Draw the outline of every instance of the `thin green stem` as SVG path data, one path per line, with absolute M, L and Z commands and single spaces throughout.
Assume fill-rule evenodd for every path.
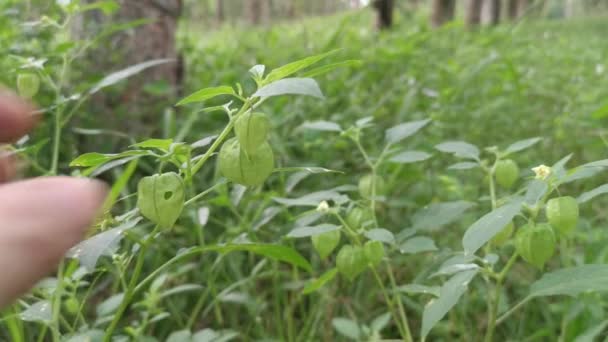
M 396 299 L 397 304 L 402 323 L 406 333 L 407 341 L 414 341 L 410 330 L 409 323 L 406 312 L 404 308 L 400 297 L 398 293 L 397 286 L 392 267 L 388 261 L 386 262 L 389 278 L 393 293 L 395 293 Z
M 236 119 L 247 111 L 251 106 L 253 102 L 252 98 L 247 99 L 238 112 L 234 117 L 232 117 L 226 126 L 211 146 L 199 160 L 195 164 L 192 169 L 191 175 L 196 174 L 202 167 L 205 163 L 220 146 L 230 133 L 234 125 Z
M 370 267 L 371 270 L 378 285 L 379 286 L 390 311 L 394 318 L 402 338 L 407 341 L 412 341 L 411 337 L 410 335 L 408 339 L 408 333 L 406 332 L 406 328 L 404 328 L 403 323 L 399 318 L 399 315 L 395 309 L 394 304 L 387 291 L 377 271 L 372 267 Z
M 510 259 L 498 275 L 496 279 L 496 284 L 494 290 L 494 294 L 493 298 L 489 298 L 489 304 L 490 309 L 488 313 L 488 324 L 484 341 L 487 342 L 492 342 L 494 333 L 497 322 L 498 308 L 502 291 L 502 287 L 508 273 L 516 261 L 518 256 L 517 252 L 514 252 Z
M 119 322 L 135 294 L 136 287 L 140 276 L 142 272 L 147 250 L 152 240 L 159 229 L 158 225 L 143 243 L 139 251 L 135 267 L 133 273 L 126 290 L 122 301 L 114 316 L 114 317 L 104 336 L 103 342 L 110 342 L 113 334 Z
M 61 299 L 64 289 L 64 283 L 63 279 L 65 264 L 63 260 L 58 267 L 57 277 L 58 281 L 57 283 L 57 287 L 54 292 L 52 307 L 52 319 L 53 325 L 51 330 L 52 330 L 53 341 L 57 342 L 61 341 L 60 327 Z

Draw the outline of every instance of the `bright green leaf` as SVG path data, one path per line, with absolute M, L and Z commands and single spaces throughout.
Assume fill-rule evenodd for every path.
M 306 284 L 302 291 L 303 294 L 309 294 L 317 291 L 324 286 L 329 282 L 334 279 L 338 272 L 337 268 L 332 268 L 326 272 L 318 278 L 312 280 Z
M 520 201 L 515 201 L 498 208 L 483 216 L 469 227 L 466 231 L 462 240 L 463 246 L 466 254 L 475 254 L 479 248 L 492 239 L 497 234 L 520 212 L 522 205 Z
M 179 101 L 176 105 L 177 106 L 193 103 L 203 102 L 215 97 L 222 95 L 236 95 L 233 88 L 229 86 L 220 86 L 216 87 L 205 88 L 200 90 L 186 97 Z

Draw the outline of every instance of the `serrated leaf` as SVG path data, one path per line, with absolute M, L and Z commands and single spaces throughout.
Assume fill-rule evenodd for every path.
M 19 314 L 19 318 L 24 321 L 33 322 L 39 322 L 47 324 L 52 321 L 52 306 L 50 301 L 46 300 L 42 300 L 35 303 L 31 305 Z
M 448 167 L 447 169 L 452 170 L 466 170 L 474 168 L 479 167 L 479 164 L 474 162 L 458 162 L 460 163 L 456 163 L 449 166 Z
M 466 254 L 472 255 L 476 253 L 479 248 L 489 241 L 505 227 L 520 211 L 522 206 L 520 201 L 515 201 L 498 208 L 483 216 L 469 227 L 466 231 L 462 240 L 463 246 Z
M 552 296 L 559 295 L 576 296 L 582 293 L 593 292 L 603 292 L 608 291 L 608 265 L 602 264 L 589 264 L 579 266 L 561 269 L 552 272 L 546 273 L 538 280 L 531 285 L 529 297 Z
M 101 89 L 115 84 L 123 80 L 139 73 L 151 67 L 175 61 L 172 59 L 158 59 L 145 62 L 130 66 L 124 69 L 110 74 L 105 77 L 94 86 L 89 92 L 89 94 L 95 93 Z
M 386 229 L 380 228 L 377 228 L 366 231 L 364 235 L 370 240 L 383 242 L 389 244 L 394 244 L 395 242 L 395 238 L 394 234 Z
M 357 323 L 349 319 L 337 317 L 332 320 L 332 324 L 336 331 L 342 335 L 353 340 L 358 341 L 361 335 L 360 329 Z
M 538 137 L 533 137 L 535 138 L 531 138 L 518 141 L 512 144 L 506 148 L 505 153 L 505 154 L 509 154 L 521 151 L 530 147 L 542 140 L 542 138 Z
M 402 164 L 412 163 L 422 161 L 429 159 L 432 155 L 428 153 L 421 151 L 406 151 L 398 154 L 390 158 L 389 161 L 392 162 Z
M 179 101 L 176 105 L 177 106 L 193 103 L 203 102 L 218 96 L 223 95 L 235 95 L 234 89 L 229 86 L 220 86 L 216 87 L 211 87 L 202 89 L 186 97 Z
M 594 189 L 589 191 L 582 194 L 577 198 L 577 202 L 580 203 L 584 203 L 598 196 L 603 194 L 608 193 L 608 184 L 604 184 Z
M 476 146 L 466 142 L 462 141 L 448 141 L 442 143 L 435 146 L 436 149 L 442 152 L 451 153 L 457 157 L 471 159 L 479 160 L 479 156 L 480 152 Z
M 457 303 L 466 290 L 470 281 L 474 278 L 478 271 L 479 270 L 471 270 L 458 273 L 449 279 L 441 288 L 439 298 L 432 300 L 425 306 L 423 314 L 421 335 L 424 340 L 430 331 Z
M 312 280 L 306 284 L 302 291 L 302 294 L 309 294 L 315 292 L 324 286 L 329 282 L 334 279 L 338 272 L 337 268 L 332 268 L 326 272 L 318 278 Z
M 398 286 L 397 291 L 406 293 L 411 295 L 412 294 L 430 294 L 436 297 L 440 296 L 440 287 L 438 286 L 429 286 L 418 284 L 405 284 L 407 285 Z
M 434 241 L 430 238 L 422 236 L 417 236 L 407 240 L 399 246 L 400 252 L 406 254 L 415 254 L 425 252 L 437 251 L 437 248 Z
M 314 130 L 323 131 L 327 131 L 339 132 L 343 131 L 339 124 L 333 122 L 320 120 L 318 121 L 306 122 L 301 125 L 300 128 Z
M 341 226 L 330 224 L 325 223 L 316 226 L 312 226 L 298 227 L 289 232 L 286 237 L 291 238 L 299 238 L 308 237 L 321 234 L 332 231 L 339 230 Z
M 475 203 L 466 201 L 455 201 L 449 202 L 433 203 L 417 211 L 412 218 L 414 230 L 436 231 L 443 226 L 455 221 L 463 215 L 466 211 L 475 206 Z
M 422 120 L 404 123 L 390 128 L 386 130 L 385 135 L 385 139 L 387 143 L 392 144 L 398 143 L 398 142 L 411 136 L 416 133 L 425 126 L 432 120 L 430 119 Z
M 142 218 L 138 216 L 138 218 L 128 221 L 116 227 L 93 236 L 71 248 L 67 253 L 66 256 L 70 258 L 75 258 L 79 260 L 81 266 L 85 268 L 89 272 L 94 271 L 99 258 L 104 255 L 111 256 L 116 250 L 118 248 L 118 244 L 122 238 L 125 231 L 136 226 Z
M 252 96 L 265 98 L 283 95 L 303 95 L 312 96 L 317 98 L 324 99 L 324 96 L 317 83 L 314 79 L 308 78 L 286 78 L 271 83 L 257 90 Z
M 325 53 L 309 57 L 293 62 L 272 70 L 268 75 L 264 81 L 267 83 L 273 82 L 282 79 L 295 73 L 314 64 L 331 55 L 339 51 L 340 50 L 334 50 Z

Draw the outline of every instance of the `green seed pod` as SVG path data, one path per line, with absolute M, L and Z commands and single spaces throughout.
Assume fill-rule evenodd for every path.
M 491 243 L 495 245 L 496 246 L 501 246 L 505 244 L 510 238 L 514 230 L 514 226 L 513 222 L 509 222 L 501 231 L 492 238 Z
M 360 195 L 364 198 L 372 198 L 373 189 L 372 189 L 374 177 L 370 173 L 360 178 L 358 186 L 359 191 Z M 381 177 L 377 176 L 375 178 L 376 187 L 375 192 L 376 197 L 378 196 L 382 196 L 386 194 L 386 185 L 384 181 Z
M 564 196 L 548 200 L 546 207 L 546 215 L 549 222 L 557 231 L 558 233 L 566 235 L 570 233 L 576 226 L 579 218 L 579 209 L 577 201 L 572 197 L 568 196 Z
M 220 151 L 219 156 L 219 170 L 224 177 L 233 182 L 247 186 L 254 186 L 261 185 L 270 175 L 274 169 L 274 156 L 271 148 L 269 144 L 265 142 L 261 145 L 252 154 L 246 154 L 241 148 L 239 142 L 235 137 L 225 142 Z
M 357 230 L 366 226 L 366 224 L 373 220 L 373 215 L 369 209 L 364 209 L 357 207 L 355 207 L 348 213 L 345 219 L 350 228 Z
M 20 96 L 24 98 L 29 99 L 36 95 L 38 93 L 40 82 L 38 75 L 31 73 L 22 73 L 17 76 L 17 88 Z
M 542 269 L 544 265 L 553 255 L 555 251 L 556 241 L 555 235 L 550 224 L 546 223 L 542 223 L 535 226 L 527 225 L 520 228 L 516 236 L 516 249 L 519 254 L 524 260 L 538 268 Z
M 234 127 L 235 133 L 242 149 L 249 155 L 253 154 L 261 145 L 265 143 L 268 137 L 271 126 L 270 121 L 266 115 L 262 113 L 254 113 L 248 112 L 237 119 Z
M 162 228 L 167 229 L 173 226 L 181 214 L 184 205 L 185 195 L 183 180 L 179 175 L 173 172 L 170 172 L 142 178 L 138 185 L 138 194 L 137 205 L 142 215 Z
M 372 267 L 376 267 L 382 260 L 384 258 L 385 252 L 382 242 L 378 241 L 369 241 L 365 243 L 363 248 L 365 256 L 368 262 Z
M 70 297 L 63 302 L 64 307 L 68 313 L 72 315 L 76 315 L 79 311 L 80 307 L 80 304 L 76 298 L 72 297 Z
M 368 261 L 362 248 L 358 246 L 344 245 L 340 250 L 336 258 L 336 264 L 338 271 L 348 279 L 352 281 L 356 277 L 365 270 Z
M 509 159 L 505 159 L 498 162 L 495 169 L 495 175 L 497 183 L 503 188 L 508 189 L 512 187 L 517 180 L 519 176 L 519 168 L 517 164 L 513 160 Z
M 335 230 L 327 232 L 321 234 L 315 235 L 311 237 L 314 249 L 316 250 L 319 255 L 321 259 L 327 258 L 339 244 L 341 236 L 340 230 Z

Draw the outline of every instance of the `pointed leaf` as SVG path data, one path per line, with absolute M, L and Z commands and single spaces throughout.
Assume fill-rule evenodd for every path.
M 285 78 L 269 84 L 257 90 L 252 96 L 265 98 L 283 95 L 304 95 L 316 97 L 324 100 L 324 96 L 315 80 L 310 78 Z
M 273 82 L 282 79 L 295 73 L 314 64 L 331 55 L 339 51 L 340 50 L 334 50 L 325 53 L 309 57 L 293 62 L 272 70 L 268 75 L 264 82 L 268 83 Z
M 523 140 L 518 141 L 514 143 L 507 147 L 505 151 L 505 155 L 521 151 L 530 147 L 542 140 L 542 138 L 538 137 L 533 137 L 535 138 L 531 138 Z
M 389 161 L 392 162 L 402 164 L 412 163 L 422 161 L 429 159 L 432 155 L 428 153 L 421 151 L 406 151 L 398 154 L 390 158 Z
M 306 129 L 324 131 L 330 131 L 339 132 L 343 131 L 339 124 L 333 122 L 320 120 L 318 121 L 311 121 L 313 122 L 308 121 L 302 124 L 300 127 Z
M 584 193 L 580 195 L 577 199 L 578 203 L 584 203 L 592 199 L 597 196 L 607 193 L 608 193 L 608 184 L 604 184 L 594 189 Z
M 470 270 L 458 273 L 448 280 L 441 288 L 439 297 L 429 302 L 424 309 L 421 334 L 423 339 L 425 339 L 430 331 L 457 303 L 466 290 L 468 285 L 478 272 L 478 270 Z
M 313 236 L 322 234 L 328 232 L 338 230 L 342 227 L 341 226 L 330 224 L 321 224 L 316 226 L 312 226 L 298 227 L 289 232 L 286 237 L 291 238 L 300 238 Z
M 437 249 L 435 242 L 431 239 L 427 237 L 422 236 L 418 236 L 409 239 L 404 242 L 399 248 L 401 253 L 410 254 L 415 254 L 425 252 L 436 251 Z
M 215 97 L 222 95 L 235 95 L 234 89 L 229 86 L 220 86 L 216 87 L 205 88 L 200 90 L 184 98 L 177 103 L 176 106 L 179 106 L 191 103 L 203 102 Z
M 560 269 L 554 272 L 546 273 L 538 280 L 531 285 L 529 297 L 551 296 L 558 295 L 576 296 L 582 293 L 593 292 L 603 292 L 608 291 L 608 265 L 602 264 L 589 264 L 573 267 Z
M 332 268 L 316 279 L 311 280 L 304 288 L 302 291 L 302 294 L 309 294 L 315 292 L 324 286 L 329 282 L 334 279 L 338 272 L 337 268 Z
M 450 202 L 434 203 L 417 211 L 412 218 L 413 224 L 413 228 L 417 230 L 435 231 L 443 226 L 455 221 L 463 215 L 466 211 L 475 206 L 476 203 L 464 201 L 454 201 Z
M 442 152 L 451 153 L 457 157 L 478 160 L 480 152 L 476 146 L 466 142 L 462 141 L 448 141 L 435 146 L 436 149 Z
M 104 78 L 93 87 L 89 92 L 89 94 L 95 93 L 101 89 L 115 84 L 123 80 L 139 73 L 151 67 L 175 61 L 172 59 L 157 59 L 133 65 L 124 69 L 110 74 Z
M 425 126 L 432 120 L 427 118 L 426 120 L 422 120 L 404 123 L 390 128 L 386 130 L 385 135 L 385 140 L 390 144 L 394 144 L 402 140 L 411 136 L 416 133 Z
M 483 216 L 469 227 L 465 233 L 462 241 L 465 253 L 471 255 L 476 253 L 479 248 L 489 241 L 505 227 L 521 210 L 521 202 L 515 201 L 498 208 Z

